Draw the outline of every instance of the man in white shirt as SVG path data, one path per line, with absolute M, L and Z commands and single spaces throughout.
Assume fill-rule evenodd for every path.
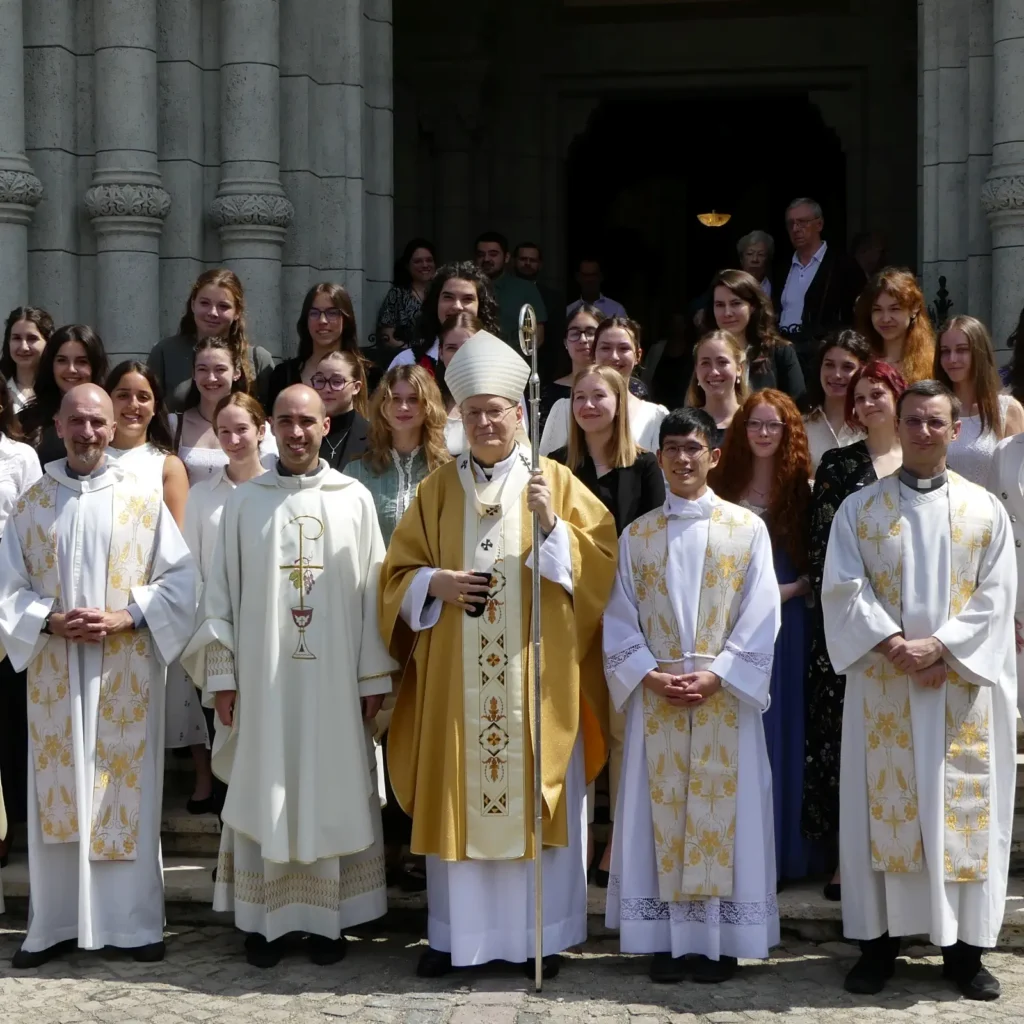
M 569 320 L 584 303 L 597 307 L 606 317 L 627 315 L 624 305 L 602 294 L 601 289 L 603 274 L 599 261 L 591 258 L 585 258 L 580 261 L 576 277 L 576 281 L 580 288 L 580 298 L 567 306 L 566 316 Z
M 786 226 L 794 251 L 786 282 L 781 295 L 780 324 L 785 330 L 802 326 L 806 294 L 820 267 L 829 246 L 821 237 L 824 224 L 822 210 L 818 203 L 809 199 L 799 199 L 791 203 L 786 212 Z

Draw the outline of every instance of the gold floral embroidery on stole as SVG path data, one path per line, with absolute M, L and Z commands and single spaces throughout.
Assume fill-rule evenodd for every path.
M 863 674 L 869 810 L 869 834 L 873 871 L 910 873 L 923 871 L 924 859 L 911 721 L 909 676 L 896 670 L 882 654 L 870 651 Z M 989 739 L 991 695 L 987 688 L 970 685 L 947 664 L 944 807 L 944 876 L 946 881 L 975 881 L 987 878 L 990 776 Z M 878 600 L 895 621 L 902 622 L 902 547 L 899 480 L 894 476 L 883 480 L 857 511 L 857 535 L 869 582 Z M 981 559 L 991 540 L 992 518 L 984 493 L 950 471 L 948 478 L 951 547 L 950 618 L 961 613 L 976 588 Z
M 738 770 L 738 700 L 722 690 L 696 709 L 678 708 L 644 688 L 644 728 L 660 899 L 669 902 L 732 895 Z M 721 651 L 738 613 L 753 534 L 753 515 L 737 507 L 716 505 L 712 513 L 700 592 L 695 643 L 697 660 L 709 664 Z M 689 656 L 682 648 L 677 621 L 667 589 L 667 520 L 659 509 L 633 522 L 628 535 L 635 591 L 647 646 L 665 669 Z

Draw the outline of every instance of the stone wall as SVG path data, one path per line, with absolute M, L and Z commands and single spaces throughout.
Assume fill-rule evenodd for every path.
M 250 337 L 279 354 L 292 351 L 301 297 L 313 281 L 340 280 L 352 292 L 364 340 L 392 273 L 392 133 L 391 0 L 0 0 L 0 312 L 27 301 L 51 310 L 57 323 L 80 321 L 94 324 L 113 354 L 142 354 L 161 336 L 175 332 L 192 282 L 203 269 L 224 264 L 237 272 L 246 286 Z

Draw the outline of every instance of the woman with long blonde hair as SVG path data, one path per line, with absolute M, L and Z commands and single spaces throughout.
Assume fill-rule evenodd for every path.
M 686 406 L 703 409 L 715 420 L 716 425 L 723 434 L 751 392 L 747 381 L 746 348 L 730 331 L 716 330 L 703 336 L 693 348 L 694 372 L 686 396 Z
M 855 309 L 856 328 L 868 341 L 876 358 L 896 368 L 908 384 L 931 377 L 936 345 L 935 332 L 918 282 L 914 274 L 906 268 L 886 267 L 873 276 L 858 298 Z
M 986 486 L 992 459 L 999 441 L 1005 437 L 1024 432 L 1024 409 L 1014 396 L 1003 394 L 990 335 L 985 325 L 974 317 L 962 315 L 946 320 L 939 333 L 939 343 L 936 351 L 933 376 L 952 390 L 961 401 L 961 432 L 948 448 L 947 467 L 981 486 Z

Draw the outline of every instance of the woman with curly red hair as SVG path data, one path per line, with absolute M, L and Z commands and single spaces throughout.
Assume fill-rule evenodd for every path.
M 800 412 L 791 397 L 775 389 L 765 389 L 749 397 L 734 418 L 724 444 L 721 461 L 708 480 L 720 498 L 743 506 L 763 518 L 771 538 L 775 570 L 782 604 L 782 624 L 775 645 L 769 707 L 762 718 L 772 772 L 777 876 L 780 881 L 800 879 L 809 873 L 809 846 L 802 836 L 800 795 L 803 789 L 804 721 L 803 692 L 809 636 L 807 597 L 811 591 L 808 575 L 808 536 L 811 466 L 807 437 Z
M 873 276 L 857 300 L 855 310 L 856 328 L 869 342 L 876 357 L 897 369 L 908 384 L 932 377 L 936 345 L 936 336 L 918 281 L 911 271 L 904 268 L 886 267 Z

